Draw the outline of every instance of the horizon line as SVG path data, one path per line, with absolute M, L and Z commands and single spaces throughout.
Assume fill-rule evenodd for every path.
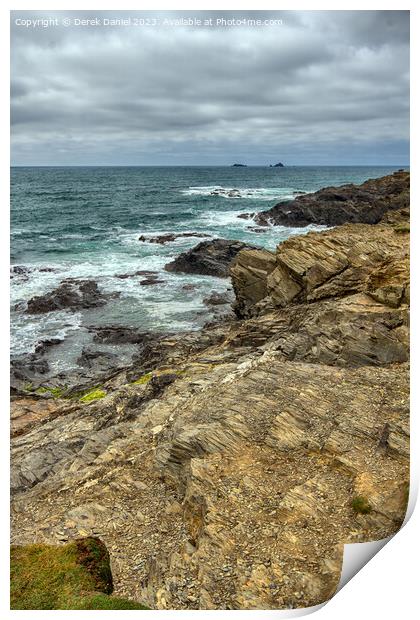
M 10 168 L 93 168 L 97 167 L 106 168 L 162 168 L 231 168 L 235 167 L 254 168 L 275 168 L 278 170 L 284 168 L 307 167 L 314 167 L 318 168 L 327 167 L 398 167 L 405 168 L 410 166 L 410 163 L 402 164 L 385 164 L 374 163 L 370 164 L 294 164 L 279 166 L 267 164 L 243 164 L 239 166 L 232 164 L 180 164 L 176 165 L 170 164 L 64 164 L 60 165 L 54 164 L 45 164 L 41 165 L 29 164 L 10 164 Z

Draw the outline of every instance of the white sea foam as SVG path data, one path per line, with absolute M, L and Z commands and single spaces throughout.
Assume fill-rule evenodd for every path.
M 218 185 L 210 186 L 192 186 L 185 190 L 181 190 L 182 195 L 199 196 L 216 196 L 235 199 L 239 198 L 265 200 L 271 200 L 275 199 L 284 200 L 294 199 L 298 194 L 307 193 L 296 188 L 286 187 L 262 188 L 249 188 L 225 187 Z
M 209 228 L 220 227 L 235 227 L 244 228 L 252 223 L 253 221 L 237 217 L 244 211 L 232 211 L 209 211 L 203 212 L 197 220 L 199 224 Z
M 70 333 L 78 330 L 81 324 L 82 316 L 79 312 L 67 311 L 56 311 L 37 316 L 35 322 L 30 315 L 21 314 L 16 316 L 12 324 L 11 331 L 12 354 L 18 355 L 30 352 L 34 352 L 35 346 L 40 340 L 55 338 L 62 340 Z

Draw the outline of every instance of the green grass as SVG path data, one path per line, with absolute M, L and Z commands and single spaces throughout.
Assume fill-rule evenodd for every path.
M 410 223 L 406 222 L 407 223 L 403 223 L 396 225 L 394 228 L 394 232 L 402 234 L 411 232 L 410 231 Z
M 73 609 L 84 610 L 122 610 L 126 609 L 131 610 L 141 610 L 150 609 L 137 602 L 122 598 L 110 596 L 103 594 L 93 594 L 80 598 Z
M 359 514 L 369 514 L 372 510 L 372 508 L 368 501 L 366 497 L 362 496 L 357 496 L 353 498 L 352 503 L 352 507 L 355 512 Z
M 111 596 L 113 585 L 108 552 L 104 544 L 98 539 L 90 537 L 61 546 L 35 545 L 11 546 L 11 609 L 23 610 L 50 609 L 148 609 L 138 603 L 125 599 Z

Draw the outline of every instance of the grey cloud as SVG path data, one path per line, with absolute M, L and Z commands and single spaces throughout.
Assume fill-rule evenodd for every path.
M 17 17 L 29 18 L 95 16 L 98 12 L 36 12 L 12 12 L 12 149 L 14 164 L 92 164 L 229 163 L 233 158 L 252 159 L 251 163 L 265 163 L 265 158 L 286 153 L 292 163 L 311 163 L 307 158 L 319 156 L 331 164 L 343 157 L 343 144 L 347 143 L 354 162 L 376 157 L 375 163 L 406 163 L 408 155 L 409 12 L 387 11 L 250 12 L 247 16 L 283 19 L 284 26 L 261 28 L 79 28 L 23 29 L 13 24 Z M 186 12 L 170 13 L 172 19 Z M 123 13 L 111 12 L 106 15 L 119 16 Z M 200 12 L 202 19 L 210 12 Z

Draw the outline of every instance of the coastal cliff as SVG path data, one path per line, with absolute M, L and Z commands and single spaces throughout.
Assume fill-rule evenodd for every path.
M 343 544 L 381 539 L 397 531 L 404 518 L 408 497 L 409 471 L 409 270 L 408 172 L 375 181 L 377 206 L 373 224 L 366 206 L 355 217 L 354 198 L 340 200 L 340 209 L 362 223 L 350 223 L 328 230 L 288 239 L 273 252 L 252 248 L 239 251 L 230 267 L 236 318 L 190 333 L 163 337 L 144 350 L 137 364 L 119 372 L 83 396 L 72 394 L 19 394 L 12 403 L 12 542 L 17 545 L 66 543 L 81 537 L 98 536 L 109 550 L 115 593 L 157 609 L 276 609 L 317 605 L 332 596 L 340 580 Z M 368 196 L 376 194 L 371 183 Z
M 303 227 L 312 224 L 319 224 L 329 226 L 341 225 L 347 222 L 360 222 L 372 224 L 378 223 L 386 212 L 408 207 L 410 195 L 409 190 L 410 173 L 402 170 L 393 174 L 375 179 L 370 179 L 360 185 L 349 184 L 338 187 L 327 187 L 313 193 L 300 195 L 290 201 L 282 201 L 270 209 L 253 214 L 256 223 L 263 226 L 268 224 Z

